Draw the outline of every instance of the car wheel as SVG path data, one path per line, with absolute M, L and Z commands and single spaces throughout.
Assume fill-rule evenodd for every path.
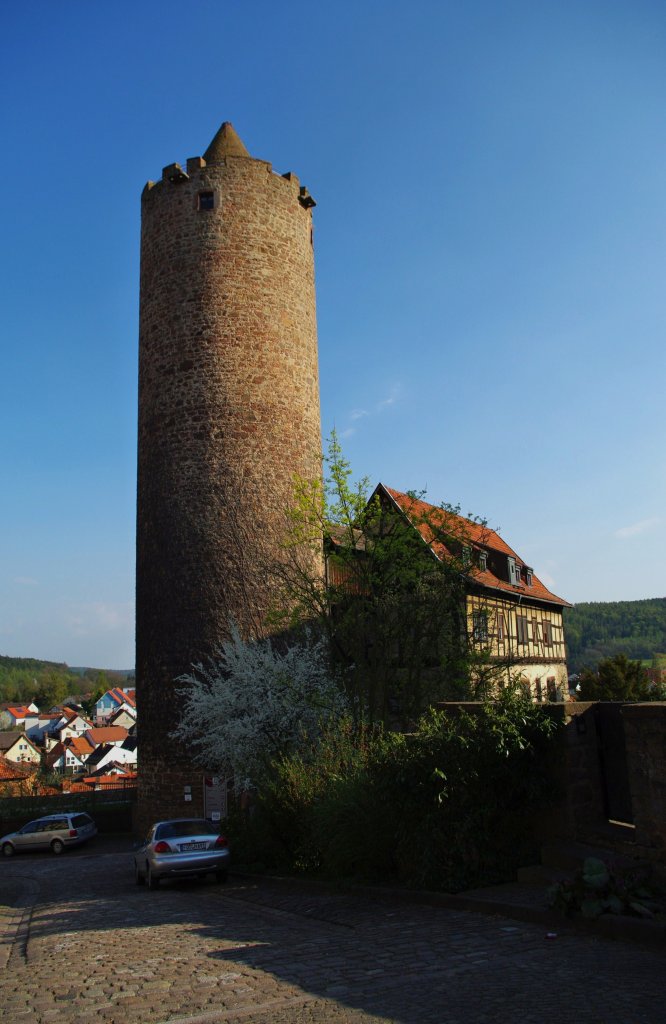
M 149 890 L 155 890 L 159 888 L 159 884 L 160 880 L 159 877 L 155 876 L 151 869 L 150 865 L 147 865 L 146 874 L 146 879 L 147 885 Z
M 4 857 L 10 857 L 14 855 L 15 851 L 14 846 L 8 842 L 3 844 L 2 849 L 2 853 Z
M 51 843 L 50 846 L 52 853 L 56 855 L 61 855 L 64 851 L 65 847 L 62 841 L 58 839 L 54 839 Z
M 140 886 L 145 884 L 145 879 L 144 875 L 140 871 L 138 865 L 135 864 L 135 883 Z
M 222 869 L 215 872 L 217 882 L 222 883 L 226 883 L 228 878 L 228 872 L 226 869 Z

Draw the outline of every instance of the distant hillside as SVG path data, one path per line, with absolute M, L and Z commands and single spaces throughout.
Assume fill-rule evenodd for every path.
M 101 672 L 115 684 L 119 681 L 124 681 L 128 679 L 133 679 L 135 675 L 135 669 L 130 669 L 114 670 L 105 668 L 79 667 L 69 666 L 69 672 L 81 676 L 86 676 L 90 677 L 98 674 Z
M 634 660 L 651 661 L 660 654 L 666 653 L 666 597 L 633 601 L 580 603 L 564 611 L 564 617 L 569 673 L 577 673 L 584 667 L 595 668 L 601 659 L 621 653 Z
M 133 670 L 127 672 L 92 668 L 71 668 L 65 664 L 29 658 L 17 658 L 0 656 L 0 702 L 27 702 L 35 700 L 39 706 L 55 703 L 67 696 L 80 696 L 125 683 L 129 679 L 133 679 Z

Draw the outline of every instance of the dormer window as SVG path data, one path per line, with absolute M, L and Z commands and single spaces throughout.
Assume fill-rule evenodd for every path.
M 512 556 L 508 556 L 507 560 L 508 562 L 508 574 L 510 583 L 516 586 L 521 585 L 521 566 Z
M 528 587 L 531 587 L 533 583 L 533 569 L 530 567 L 526 567 L 526 583 Z
M 486 571 L 488 563 L 488 553 L 485 551 L 479 551 L 479 567 L 481 571 Z

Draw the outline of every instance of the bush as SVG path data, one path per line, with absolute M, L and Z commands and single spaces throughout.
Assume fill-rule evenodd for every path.
M 253 858 L 271 867 L 348 879 L 401 882 L 406 885 L 452 891 L 512 879 L 518 866 L 535 856 L 531 826 L 533 814 L 553 796 L 549 778 L 549 748 L 555 725 L 548 712 L 511 693 L 505 693 L 497 702 L 480 705 L 472 714 L 461 709 L 428 712 L 411 735 L 366 730 L 346 721 L 330 728 L 312 750 L 277 761 L 270 783 L 259 793 L 252 817 L 240 827 L 237 841 L 242 852 L 251 842 Z

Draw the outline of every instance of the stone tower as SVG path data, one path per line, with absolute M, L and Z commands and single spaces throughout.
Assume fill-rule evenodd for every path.
M 160 181 L 147 183 L 142 196 L 137 544 L 137 646 L 136 657 L 140 766 L 137 829 L 160 817 L 203 813 L 203 771 L 192 767 L 190 753 L 168 738 L 179 718 L 175 679 L 212 653 L 228 634 L 230 620 L 259 629 L 271 595 L 260 566 L 268 548 L 278 545 L 283 531 L 282 515 L 291 502 L 294 474 L 314 479 L 322 472 L 312 229 L 312 199 L 293 174 L 277 175 L 268 162 L 251 157 L 230 123 L 223 124 L 203 156 L 165 167 Z

